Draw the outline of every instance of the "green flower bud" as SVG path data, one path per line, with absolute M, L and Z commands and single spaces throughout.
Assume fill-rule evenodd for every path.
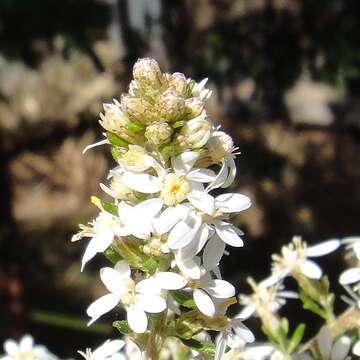
M 146 127 L 145 133 L 145 137 L 150 145 L 154 147 L 158 147 L 159 146 L 167 143 L 170 139 L 173 132 L 173 129 L 166 123 L 154 122 Z
M 133 68 L 133 75 L 134 79 L 138 81 L 141 86 L 145 88 L 161 88 L 163 81 L 163 75 L 158 64 L 154 59 L 147 58 L 143 58 L 138 60 L 135 64 Z

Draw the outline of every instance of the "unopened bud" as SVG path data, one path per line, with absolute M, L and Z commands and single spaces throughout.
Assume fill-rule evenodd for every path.
M 158 64 L 154 59 L 147 58 L 143 58 L 138 60 L 135 64 L 133 68 L 133 75 L 134 79 L 138 81 L 142 87 L 146 88 L 149 87 L 153 88 L 157 88 L 161 87 L 163 80 L 163 76 L 161 72 L 160 68 Z
M 157 109 L 160 117 L 166 121 L 171 121 L 176 119 L 180 117 L 184 112 L 185 107 L 185 103 L 184 99 L 177 94 L 177 93 L 172 90 L 168 90 L 162 94 L 157 103 Z
M 205 145 L 210 138 L 211 130 L 211 125 L 209 121 L 203 116 L 198 117 L 193 119 L 189 121 L 182 127 L 179 135 L 177 139 L 182 147 L 189 149 L 199 148 Z
M 173 132 L 173 129 L 166 123 L 154 122 L 146 127 L 145 133 L 145 137 L 148 141 L 151 146 L 157 147 L 161 145 L 166 144 L 170 139 Z
M 177 94 L 178 94 L 182 96 L 187 97 L 188 93 L 188 83 L 186 78 L 184 74 L 177 72 L 172 74 L 171 74 L 169 78 L 169 86 L 175 90 Z
M 204 104 L 203 102 L 200 98 L 192 97 L 193 98 L 186 99 L 185 102 L 186 110 L 188 114 L 189 112 L 189 118 L 194 118 L 200 115 L 202 112 L 204 108 Z
M 154 118 L 151 108 L 150 104 L 141 98 L 129 96 L 124 94 L 121 99 L 121 108 L 129 117 L 132 121 L 138 122 L 142 124 L 148 124 L 152 122 Z
M 208 146 L 210 151 L 210 155 L 213 160 L 213 161 L 217 162 L 221 160 L 223 158 L 230 155 L 234 150 L 234 146 L 232 138 L 229 135 L 222 131 L 215 131 L 210 138 L 208 142 Z

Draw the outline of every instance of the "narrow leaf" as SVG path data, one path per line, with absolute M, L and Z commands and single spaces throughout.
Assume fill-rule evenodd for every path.
M 287 349 L 289 353 L 292 353 L 302 340 L 304 333 L 306 325 L 304 323 L 300 323 L 296 328 L 288 344 Z
M 117 135 L 113 133 L 109 132 L 107 132 L 107 137 L 111 144 L 122 147 L 128 147 L 129 143 L 128 142 Z

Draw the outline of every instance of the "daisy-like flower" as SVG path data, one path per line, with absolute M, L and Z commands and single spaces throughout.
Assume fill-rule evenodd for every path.
M 232 246 L 239 247 L 243 246 L 243 241 L 239 236 L 243 235 L 242 231 L 231 224 L 225 221 L 231 213 L 240 212 L 248 209 L 251 205 L 251 200 L 245 195 L 233 193 L 220 195 L 215 198 L 208 194 L 198 191 L 194 191 L 188 198 L 192 205 L 197 210 L 189 210 L 186 217 L 179 221 L 169 233 L 168 246 L 173 250 L 181 249 L 181 258 L 186 259 L 195 255 L 203 248 L 209 236 L 215 232 L 217 236 L 212 237 L 205 248 L 203 260 L 205 268 L 209 270 L 215 267 L 220 260 L 225 248 L 224 243 Z
M 94 322 L 104 314 L 111 310 L 121 301 L 127 312 L 127 320 L 131 329 L 137 333 L 143 333 L 146 331 L 148 322 L 146 312 L 153 313 L 159 313 L 166 309 L 166 301 L 161 295 L 162 288 L 168 288 L 172 289 L 178 286 L 183 287 L 186 283 L 180 275 L 173 273 L 165 275 L 162 273 L 158 273 L 156 278 L 151 278 L 142 280 L 137 283 L 131 278 L 131 271 L 129 266 L 123 259 L 115 264 L 114 268 L 107 267 L 100 269 L 100 278 L 110 293 L 99 298 L 88 307 L 87 313 L 91 318 L 89 325 Z M 167 285 L 163 279 L 164 277 L 173 280 Z
M 299 297 L 298 294 L 292 291 L 285 291 L 282 284 L 273 284 L 273 278 L 268 278 L 257 284 L 250 278 L 248 281 L 253 289 L 254 293 L 250 295 L 244 295 L 240 296 L 240 303 L 246 307 L 240 312 L 238 316 L 244 319 L 248 318 L 254 314 L 259 306 L 264 307 L 271 312 L 277 312 L 282 306 L 286 304 L 286 299 L 295 299 Z
M 274 261 L 272 269 L 273 275 L 276 278 L 280 280 L 289 275 L 294 269 L 298 269 L 306 276 L 312 279 L 320 279 L 322 275 L 322 268 L 314 262 L 308 258 L 326 255 L 334 251 L 340 246 L 340 242 L 338 239 L 334 239 L 323 242 L 313 246 L 308 247 L 306 243 L 302 241 L 300 236 L 294 236 L 292 242 L 288 245 L 281 248 L 281 255 L 274 254 L 272 257 Z
M 6 354 L 0 360 L 55 360 L 58 358 L 50 353 L 45 346 L 39 345 L 34 345 L 34 340 L 32 336 L 27 334 L 22 337 L 18 343 L 12 339 L 7 339 L 4 343 L 4 349 Z
M 150 194 L 160 192 L 160 197 L 166 206 L 176 206 L 188 198 L 192 194 L 194 190 L 198 190 L 202 191 L 204 189 L 202 183 L 206 183 L 210 182 L 215 178 L 215 174 L 212 170 L 200 168 L 192 168 L 200 155 L 196 152 L 186 151 L 176 157 L 171 159 L 172 167 L 173 172 L 166 171 L 159 164 L 153 166 L 159 176 L 154 176 L 146 173 L 124 172 L 122 179 L 125 185 L 132 189 L 143 193 Z
M 86 349 L 85 353 L 81 351 L 77 352 L 82 355 L 86 360 L 123 360 L 125 356 L 119 352 L 125 344 L 125 342 L 121 340 L 108 340 L 105 342 L 95 350 L 93 351 L 89 348 Z
M 243 343 L 250 343 L 254 342 L 255 338 L 252 332 L 242 323 L 243 319 L 238 317 L 232 319 L 228 319 L 227 323 L 220 332 L 216 340 L 216 351 L 215 355 L 214 360 L 221 360 L 227 345 L 231 348 L 235 348 L 243 345 Z
M 223 299 L 227 299 L 233 297 L 235 294 L 235 289 L 232 284 L 224 280 L 218 279 L 213 279 L 208 272 L 207 272 L 202 267 L 201 276 L 198 280 L 190 279 L 189 278 L 187 286 L 193 290 L 193 297 L 194 301 L 200 312 L 207 316 L 212 317 L 216 314 L 216 301 Z
M 128 230 L 124 226 L 121 222 L 119 217 L 113 215 L 105 211 L 101 211 L 98 216 L 94 221 L 90 223 L 90 226 L 80 224 L 81 231 L 74 235 L 71 240 L 72 242 L 77 241 L 85 237 L 90 237 L 91 239 L 86 249 L 82 259 L 81 270 L 82 271 L 87 262 L 93 258 L 97 253 L 104 252 L 111 244 L 115 236 L 125 236 L 130 234 Z
M 329 328 L 324 326 L 319 332 L 318 343 L 318 348 L 323 360 L 344 360 L 349 352 L 351 344 L 351 339 L 347 336 L 342 336 L 335 341 L 334 340 L 330 332 Z

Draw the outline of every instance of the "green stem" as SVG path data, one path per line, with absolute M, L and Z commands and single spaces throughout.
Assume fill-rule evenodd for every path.
M 145 351 L 145 360 L 160 360 L 160 352 L 165 339 L 164 332 L 166 328 L 167 310 L 165 310 L 161 313 L 157 314 L 152 314 L 150 318 L 150 331 Z

